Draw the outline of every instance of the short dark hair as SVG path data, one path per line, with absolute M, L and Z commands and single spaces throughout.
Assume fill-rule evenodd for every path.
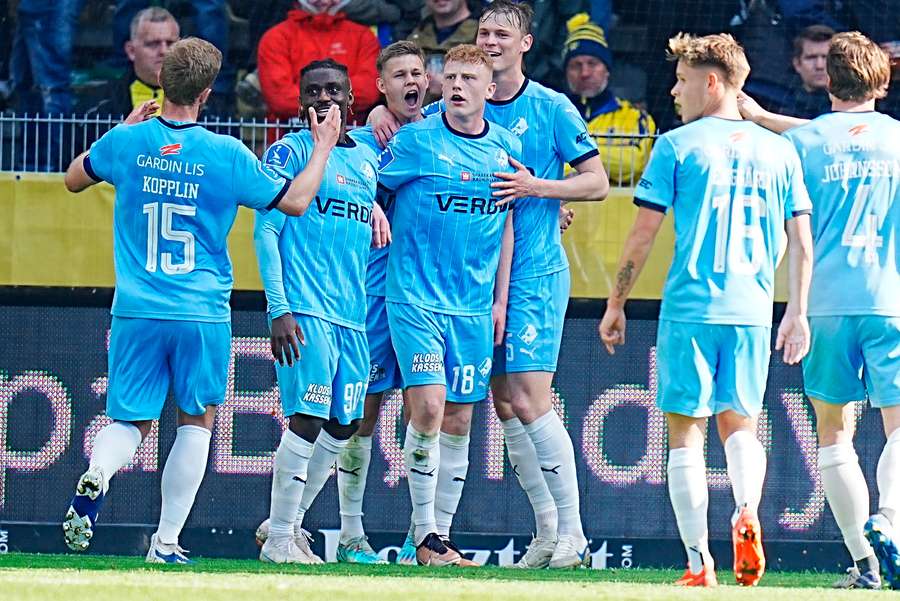
M 485 20 L 487 17 L 501 15 L 505 16 L 511 24 L 521 31 L 524 36 L 532 33 L 532 26 L 534 15 L 533 8 L 528 4 L 524 2 L 516 2 L 512 0 L 495 0 L 485 8 L 480 18 L 481 21 Z
M 336 70 L 341 72 L 349 78 L 349 74 L 347 66 L 338 62 L 331 58 L 327 58 L 322 60 L 313 60 L 302 68 L 300 74 L 301 78 L 311 71 L 326 69 Z
M 203 91 L 210 87 L 218 75 L 222 61 L 222 53 L 209 42 L 195 37 L 188 37 L 175 43 L 165 57 L 160 70 L 159 81 L 164 93 L 165 100 L 179 106 L 191 106 L 199 97 Z
M 847 32 L 834 35 L 831 41 L 826 66 L 829 77 L 829 93 L 842 101 L 865 101 L 886 97 L 891 75 L 890 60 L 886 52 L 871 40 L 859 32 Z
M 806 42 L 820 43 L 830 41 L 836 32 L 831 27 L 824 25 L 811 25 L 800 31 L 793 41 L 793 58 L 798 59 L 802 57 L 804 44 Z
M 415 42 L 403 40 L 391 44 L 382 49 L 377 58 L 376 63 L 376 69 L 381 75 L 388 61 L 394 58 L 410 55 L 418 57 L 425 65 L 425 59 L 424 52 Z

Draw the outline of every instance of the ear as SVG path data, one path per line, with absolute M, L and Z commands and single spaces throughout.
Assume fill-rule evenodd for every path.
M 386 88 L 384 82 L 384 81 L 381 77 L 377 77 L 376 80 L 376 87 L 381 94 L 386 94 Z
M 799 74 L 800 70 L 800 66 L 801 62 L 800 58 L 793 58 L 792 61 L 792 65 L 795 71 Z
M 528 34 L 523 37 L 521 44 L 521 49 L 523 53 L 528 52 L 532 47 L 534 39 L 532 34 Z
M 714 92 L 720 82 L 720 79 L 718 74 L 714 69 L 710 69 L 707 74 L 707 89 L 710 93 Z
M 348 93 L 348 105 L 352 105 L 354 102 L 354 96 L 353 91 L 351 88 Z
M 131 40 L 127 40 L 124 45 L 124 50 L 130 62 L 134 62 L 135 56 L 135 44 Z
M 492 99 L 495 93 L 496 89 L 496 85 L 493 81 L 488 85 L 487 92 L 487 97 L 488 99 Z
M 202 92 L 201 93 L 198 99 L 200 104 L 202 105 L 206 103 L 212 91 L 211 88 L 207 88 Z

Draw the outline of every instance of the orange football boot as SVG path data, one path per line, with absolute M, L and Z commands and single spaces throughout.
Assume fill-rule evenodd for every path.
M 734 555 L 734 571 L 736 582 L 743 586 L 754 586 L 758 584 L 765 572 L 765 558 L 761 538 L 762 533 L 760 523 L 755 513 L 744 505 L 741 510 L 732 532 Z
M 675 586 L 696 587 L 715 587 L 718 585 L 714 569 L 714 567 L 708 565 L 704 565 L 703 569 L 700 573 L 696 574 L 691 573 L 689 567 L 685 572 L 683 576 L 675 582 Z

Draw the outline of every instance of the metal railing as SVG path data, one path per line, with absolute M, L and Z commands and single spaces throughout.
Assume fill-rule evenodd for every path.
M 0 113 L 0 172 L 63 172 L 70 161 L 123 119 L 106 116 L 55 116 Z M 631 186 L 636 184 L 648 155 L 653 136 L 624 134 L 601 134 L 594 136 L 614 185 Z M 221 120 L 217 119 L 205 119 L 200 122 L 210 131 L 237 137 L 260 157 L 268 144 L 288 132 L 304 127 L 299 120 L 274 122 L 266 120 L 248 119 Z

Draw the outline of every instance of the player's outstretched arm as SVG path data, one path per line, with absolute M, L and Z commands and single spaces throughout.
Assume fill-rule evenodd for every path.
M 741 91 L 738 96 L 738 106 L 742 117 L 776 133 L 781 133 L 804 124 L 808 122 L 808 120 L 796 118 L 767 111 L 748 95 Z
M 807 354 L 810 344 L 810 334 L 807 315 L 808 296 L 812 272 L 813 254 L 813 245 L 811 233 L 810 218 L 807 213 L 789 220 L 786 225 L 788 237 L 789 298 L 785 313 L 777 332 L 776 350 L 784 349 L 783 359 L 785 363 L 796 364 Z
M 599 326 L 600 337 L 608 352 L 614 354 L 614 346 L 624 344 L 626 323 L 624 309 L 625 303 L 648 257 L 665 215 L 662 211 L 640 207 L 635 222 L 624 247 L 617 272 L 615 284 L 608 298 L 606 311 Z
M 503 233 L 500 257 L 495 281 L 494 294 L 494 300 L 492 310 L 492 317 L 494 328 L 494 346 L 500 346 L 504 343 L 506 318 L 508 303 L 508 297 L 515 237 L 513 223 L 514 216 L 511 210 L 507 215 Z
M 310 106 L 309 115 L 309 121 L 314 141 L 314 147 L 306 166 L 293 180 L 287 192 L 276 207 L 284 213 L 294 216 L 303 215 L 310 204 L 317 194 L 323 178 L 327 161 L 331 151 L 337 143 L 340 137 L 341 127 L 341 119 L 339 110 L 336 105 L 332 105 L 323 121 L 319 124 L 314 108 Z
M 66 188 L 71 192 L 78 193 L 99 182 L 90 176 L 84 166 L 84 161 L 89 152 L 85 151 L 76 157 L 71 163 L 67 169 L 64 180 Z
M 575 168 L 577 174 L 571 177 L 558 180 L 537 178 L 521 163 L 512 157 L 509 158 L 510 165 L 517 170 L 512 173 L 498 172 L 493 175 L 502 181 L 491 183 L 498 206 L 516 199 L 528 197 L 552 199 L 566 201 L 600 201 L 607 197 L 609 190 L 609 180 L 599 156 L 595 156 L 578 163 Z

